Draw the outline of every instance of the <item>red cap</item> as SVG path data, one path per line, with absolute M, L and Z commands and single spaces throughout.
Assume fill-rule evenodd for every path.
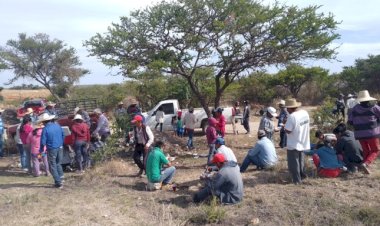
M 216 153 L 218 154 L 215 154 L 212 160 L 212 163 L 221 163 L 225 162 L 225 158 L 224 154 L 220 153 Z
M 141 122 L 143 121 L 143 119 L 141 115 L 135 115 L 133 120 L 130 122 L 134 123 L 138 121 Z

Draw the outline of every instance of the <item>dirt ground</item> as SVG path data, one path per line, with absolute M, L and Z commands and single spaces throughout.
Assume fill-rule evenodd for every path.
M 138 170 L 131 159 L 131 150 L 125 149 L 125 157 L 110 161 L 89 170 L 83 176 L 72 173 L 65 173 L 64 189 L 60 190 L 52 188 L 52 177 L 35 178 L 24 173 L 17 167 L 18 157 L 13 156 L 0 159 L 0 225 L 166 225 L 256 225 L 380 225 L 380 159 L 371 169 L 373 174 L 367 175 L 360 173 L 352 175 L 347 174 L 335 179 L 324 179 L 315 177 L 315 173 L 308 158 L 308 177 L 301 186 L 292 185 L 287 170 L 286 153 L 284 149 L 276 148 L 281 162 L 273 171 L 256 171 L 251 165 L 243 175 L 244 185 L 244 200 L 239 204 L 231 206 L 217 206 L 205 204 L 197 205 L 191 202 L 191 195 L 202 185 L 198 177 L 203 171 L 206 161 L 204 156 L 207 152 L 205 136 L 195 136 L 196 149 L 191 153 L 181 149 L 187 139 L 174 137 L 169 133 L 163 135 L 155 132 L 158 137 L 164 136 L 171 144 L 170 152 L 177 155 L 175 162 L 177 172 L 174 179 L 178 186 L 178 191 L 161 191 L 149 192 L 145 190 L 146 178 L 135 177 Z M 259 117 L 253 117 L 251 122 L 252 134 L 247 136 L 242 126 L 238 125 L 239 135 L 233 135 L 230 125 L 227 128 L 226 145 L 232 148 L 241 164 L 249 148 L 255 144 Z

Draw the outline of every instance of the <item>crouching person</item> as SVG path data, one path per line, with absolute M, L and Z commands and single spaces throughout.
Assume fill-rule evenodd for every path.
M 218 153 L 213 156 L 212 163 L 216 165 L 219 170 L 214 176 L 206 178 L 206 187 L 204 188 L 194 195 L 193 201 L 197 203 L 201 202 L 207 199 L 212 196 L 215 196 L 220 199 L 220 202 L 224 204 L 233 204 L 238 203 L 242 200 L 243 196 L 243 183 L 239 168 L 236 162 L 226 161 L 225 157 L 222 153 Z
M 276 165 L 278 159 L 277 156 L 275 148 L 273 142 L 269 139 L 267 138 L 266 133 L 264 130 L 259 130 L 258 133 L 258 141 L 254 147 L 250 149 L 241 166 L 240 171 L 241 172 L 245 172 L 249 165 L 250 164 L 256 165 L 257 169 L 266 169 L 271 168 Z
M 343 170 L 346 170 L 335 151 L 333 147 L 336 142 L 337 139 L 336 139 L 335 135 L 328 135 L 324 137 L 324 146 L 316 150 L 306 151 L 305 152 L 306 155 L 312 155 L 313 157 L 313 161 L 316 167 L 317 167 L 318 173 L 319 176 L 324 177 L 334 178 L 339 176 Z
M 163 152 L 165 148 L 165 144 L 161 141 L 156 141 L 154 149 L 148 153 L 146 164 L 146 173 L 148 181 L 148 190 L 155 190 L 159 189 L 163 186 L 169 185 L 171 182 L 176 170 L 174 166 L 172 166 L 169 160 L 165 156 Z

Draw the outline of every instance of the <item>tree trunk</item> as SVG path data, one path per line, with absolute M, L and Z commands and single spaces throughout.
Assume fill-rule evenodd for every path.
M 211 115 L 211 113 L 204 97 L 199 91 L 191 79 L 191 77 L 186 77 L 192 91 L 197 97 L 200 103 L 204 109 L 205 111 L 209 118 Z

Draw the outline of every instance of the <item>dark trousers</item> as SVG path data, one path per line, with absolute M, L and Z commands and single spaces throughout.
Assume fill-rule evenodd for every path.
M 163 127 L 163 123 L 157 123 L 155 127 L 156 130 L 159 124 L 160 126 L 160 132 L 162 132 Z
M 76 140 L 74 144 L 75 152 L 75 158 L 78 166 L 78 170 L 82 171 L 87 167 L 88 163 L 88 159 L 87 142 L 85 141 Z
M 286 147 L 287 143 L 287 136 L 284 128 L 281 128 L 280 133 L 280 141 L 279 146 L 282 148 Z
M 144 145 L 142 144 L 136 144 L 135 149 L 133 155 L 134 162 L 136 163 L 138 167 L 142 170 L 145 168 L 144 165 L 145 156 L 146 154 L 144 150 Z M 143 160 L 141 160 L 141 157 L 143 157 Z
M 243 118 L 243 125 L 245 129 L 247 132 L 248 133 L 250 133 L 250 131 L 249 118 L 245 118 L 244 120 Z
M 293 183 L 297 184 L 301 183 L 301 180 L 306 176 L 304 172 L 304 153 L 303 151 L 291 150 L 287 150 L 287 157 L 288 165 L 288 169 L 292 177 Z

